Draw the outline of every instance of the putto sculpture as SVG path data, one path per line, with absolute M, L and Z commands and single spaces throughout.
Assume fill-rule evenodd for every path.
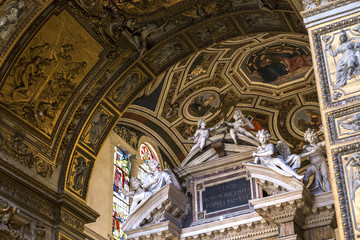
M 310 164 L 307 169 L 305 175 L 304 179 L 304 184 L 308 184 L 311 176 L 314 176 L 314 180 L 309 187 L 309 190 L 315 195 L 324 192 L 324 191 L 329 192 L 331 191 L 330 183 L 328 179 L 328 168 L 327 163 L 322 151 L 325 146 L 325 141 L 317 142 L 317 135 L 315 131 L 309 128 L 304 134 L 305 141 L 309 143 L 309 145 L 305 145 L 300 156 L 303 158 L 309 158 Z
M 264 166 L 268 167 L 277 172 L 285 176 L 290 176 L 295 178 L 298 180 L 302 180 L 305 176 L 298 175 L 294 169 L 298 168 L 300 165 L 300 157 L 293 154 L 285 157 L 281 155 L 276 155 L 275 148 L 273 144 L 268 142 L 270 135 L 268 131 L 264 129 L 258 131 L 256 135 L 257 140 L 260 144 L 256 152 L 253 152 L 253 156 L 255 157 L 254 164 L 260 164 Z M 292 162 L 293 168 L 286 164 L 286 161 Z M 282 147 L 278 149 L 284 148 L 285 143 L 281 143 Z M 286 151 L 290 153 L 290 150 Z
M 174 175 L 170 173 L 170 174 L 166 171 L 160 171 L 159 169 L 160 165 L 158 161 L 154 159 L 148 161 L 148 166 L 150 171 L 145 178 L 143 184 L 140 179 L 132 177 L 131 180 L 131 186 L 134 190 L 129 192 L 119 185 L 119 188 L 125 196 L 133 198 L 133 201 L 130 208 L 130 214 L 134 212 L 138 207 L 141 204 L 145 202 L 147 198 L 154 194 L 166 185 L 170 184 L 174 182 L 176 187 L 180 186 Z
M 234 127 L 230 129 L 230 134 L 235 144 L 239 143 L 238 142 L 236 135 L 236 133 L 239 133 L 245 136 L 255 140 L 257 141 L 256 137 L 251 134 L 250 132 L 245 129 L 246 126 L 250 128 L 250 129 L 254 129 L 254 127 L 252 123 L 244 116 L 241 110 L 236 110 L 233 117 L 235 121 L 232 123 L 225 122 L 227 125 L 232 127 Z
M 201 152 L 202 151 L 206 144 L 206 142 L 210 137 L 210 132 L 220 128 L 221 126 L 221 125 L 211 128 L 207 128 L 206 125 L 206 123 L 204 119 L 200 119 L 198 122 L 198 128 L 193 136 L 188 138 L 188 140 L 194 140 L 194 144 L 189 153 L 190 155 L 190 153 L 199 148 Z

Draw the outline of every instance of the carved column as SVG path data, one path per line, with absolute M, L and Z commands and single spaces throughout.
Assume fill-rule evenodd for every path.
M 302 14 L 306 26 L 308 30 L 314 65 L 314 69 L 320 101 L 321 112 L 324 125 L 324 133 L 327 146 L 328 163 L 330 171 L 330 179 L 335 202 L 335 207 L 339 231 L 339 239 L 353 239 L 360 236 L 360 191 L 357 191 L 360 185 L 360 163 L 356 154 L 360 152 L 359 138 L 360 134 L 360 2 L 356 0 L 341 0 L 335 1 L 319 0 L 306 0 Z

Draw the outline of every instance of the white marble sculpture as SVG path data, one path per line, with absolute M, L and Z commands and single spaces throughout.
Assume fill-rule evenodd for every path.
M 188 138 L 188 140 L 194 140 L 194 144 L 189 153 L 190 155 L 190 153 L 199 148 L 201 152 L 202 151 L 206 144 L 206 142 L 210 137 L 210 132 L 220 128 L 221 126 L 221 125 L 211 128 L 207 128 L 206 125 L 206 123 L 204 119 L 200 119 L 198 122 L 198 128 L 195 132 L 194 136 Z
M 239 133 L 243 135 L 251 138 L 255 140 L 257 140 L 255 136 L 253 136 L 250 132 L 245 129 L 246 126 L 252 129 L 254 129 L 254 127 L 252 123 L 242 114 L 241 110 L 236 110 L 233 117 L 235 121 L 232 123 L 225 122 L 227 125 L 232 127 L 234 127 L 230 129 L 230 134 L 235 144 L 237 144 L 238 143 L 236 135 L 236 133 Z
M 309 145 L 305 145 L 300 156 L 304 158 L 306 157 L 309 159 L 310 163 L 306 171 L 304 179 L 304 183 L 307 185 L 311 176 L 314 176 L 314 180 L 309 187 L 309 190 L 315 195 L 324 192 L 324 187 L 326 192 L 330 192 L 331 190 L 330 183 L 328 179 L 328 167 L 324 156 L 322 151 L 325 146 L 325 141 L 317 142 L 317 135 L 315 131 L 309 128 L 304 134 L 305 141 L 309 143 Z
M 141 183 L 140 179 L 132 177 L 131 180 L 131 186 L 134 190 L 129 192 L 120 186 L 118 186 L 119 188 L 125 196 L 133 198 L 133 200 L 130 209 L 130 214 L 134 212 L 140 204 L 143 204 L 150 196 L 154 194 L 167 184 L 172 184 L 174 179 L 179 187 L 179 184 L 174 176 L 165 171 L 159 171 L 160 164 L 154 158 L 148 161 L 148 166 L 150 171 L 145 178 L 143 183 Z
M 259 146 L 257 151 L 252 153 L 255 158 L 254 163 L 256 164 L 260 164 L 270 168 L 275 171 L 285 176 L 293 177 L 297 179 L 298 180 L 302 180 L 304 176 L 301 176 L 297 174 L 295 170 L 293 170 L 290 166 L 286 164 L 284 158 L 281 156 L 276 156 L 275 152 L 275 148 L 273 144 L 268 142 L 270 135 L 267 130 L 262 129 L 257 132 L 256 136 L 258 143 L 259 141 L 260 146 Z
M 355 196 L 356 191 L 360 188 L 360 153 L 356 153 L 351 156 L 350 161 L 352 161 L 350 165 L 351 168 L 350 171 L 351 186 L 350 195 L 352 201 L 355 201 L 356 194 Z

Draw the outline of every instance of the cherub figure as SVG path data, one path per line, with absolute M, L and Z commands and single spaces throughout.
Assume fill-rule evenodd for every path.
M 254 163 L 257 164 L 261 163 L 259 164 L 266 166 L 279 173 L 286 176 L 291 176 L 297 179 L 298 180 L 302 180 L 304 176 L 301 176 L 296 173 L 292 168 L 285 163 L 283 158 L 280 156 L 274 156 L 275 154 L 275 148 L 273 144 L 268 142 L 270 135 L 268 131 L 264 129 L 261 130 L 260 129 L 256 135 L 257 139 L 260 144 L 257 151 L 252 153 L 255 158 Z
M 206 142 L 210 137 L 210 132 L 220 128 L 221 126 L 221 125 L 211 128 L 206 128 L 206 123 L 204 119 L 200 119 L 198 122 L 198 128 L 195 132 L 194 136 L 188 138 L 188 140 L 194 140 L 194 145 L 191 149 L 189 153 L 189 154 L 198 148 L 199 148 L 201 152 L 205 146 Z
M 140 179 L 135 177 L 131 177 L 130 182 L 131 186 L 133 190 L 129 192 L 123 188 L 120 184 L 121 184 L 121 181 L 119 181 L 119 183 L 118 187 L 121 191 L 124 196 L 129 197 L 133 199 L 130 209 L 130 212 L 128 213 L 132 214 L 142 201 L 146 200 L 146 199 L 152 195 L 152 193 L 150 192 L 146 192 L 144 188 L 143 189 L 141 181 Z
M 166 171 L 159 171 L 160 165 L 156 159 L 152 159 L 148 161 L 148 166 L 150 171 L 145 178 L 143 184 L 139 178 L 132 177 L 130 181 L 133 191 L 127 192 L 123 187 L 119 185 L 119 188 L 125 196 L 133 198 L 133 201 L 130 208 L 130 215 L 137 209 L 139 205 L 152 195 L 158 191 L 164 186 L 175 182 L 175 185 L 179 185 L 176 179 L 172 174 L 172 172 Z
M 300 156 L 304 158 L 305 157 L 309 158 L 310 164 L 307 169 L 304 178 L 304 182 L 307 186 L 310 177 L 314 175 L 314 179 L 312 183 L 308 189 L 314 194 L 316 194 L 324 192 L 323 183 L 325 187 L 325 191 L 330 192 L 331 190 L 330 184 L 328 178 L 328 167 L 324 156 L 322 150 L 325 146 L 325 141 L 317 142 L 317 135 L 315 131 L 309 128 L 304 134 L 304 140 L 310 144 L 303 147 L 302 153 Z
M 236 133 L 240 133 L 241 134 L 257 141 L 256 137 L 254 136 L 248 131 L 244 128 L 247 126 L 252 129 L 254 129 L 254 127 L 252 123 L 243 115 L 241 110 L 236 110 L 233 117 L 235 121 L 232 123 L 225 122 L 227 125 L 232 127 L 234 128 L 230 129 L 230 134 L 236 145 L 238 143 L 236 135 Z

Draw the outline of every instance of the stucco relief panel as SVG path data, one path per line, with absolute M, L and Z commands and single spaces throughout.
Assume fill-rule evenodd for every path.
M 33 125 L 47 135 L 51 135 L 64 108 L 71 96 L 91 69 L 99 60 L 99 55 L 103 49 L 99 43 L 86 31 L 80 25 L 67 11 L 64 11 L 57 16 L 53 15 L 31 41 L 8 72 L 4 80 L 0 93 L 0 98 L 2 105 L 9 109 L 20 118 Z
M 72 156 L 66 176 L 66 184 L 65 188 L 73 194 L 78 197 L 85 199 L 92 168 L 96 160 L 89 155 L 80 148 L 76 148 L 74 153 Z
M 84 130 L 80 138 L 80 143 L 88 149 L 96 156 L 105 137 L 115 123 L 116 119 L 118 118 L 118 114 L 116 114 L 114 110 L 111 109 L 108 105 L 103 103 L 98 106 L 98 107 L 93 113 L 92 117 L 89 118 L 89 120 L 85 126 Z
M 360 25 L 356 26 L 347 27 L 321 35 L 321 51 L 323 52 L 326 77 L 325 83 L 331 97 L 330 101 L 333 102 L 350 98 L 356 96 L 360 88 Z
M 358 191 L 360 186 L 360 147 L 359 142 L 355 144 L 347 145 L 333 150 L 332 155 L 334 163 L 335 171 L 335 176 L 338 189 L 345 189 L 345 191 L 339 192 L 339 200 L 341 205 L 345 207 L 341 211 L 342 220 L 344 224 L 344 229 L 345 235 L 352 235 L 352 231 L 356 237 L 360 232 L 360 210 L 359 206 L 360 202 L 360 191 Z M 346 212 L 348 214 L 342 214 Z
M 331 143 L 335 144 L 341 142 L 360 138 L 360 105 L 355 106 L 346 108 L 337 111 L 331 112 L 326 114 L 327 121 L 330 126 L 330 133 Z

